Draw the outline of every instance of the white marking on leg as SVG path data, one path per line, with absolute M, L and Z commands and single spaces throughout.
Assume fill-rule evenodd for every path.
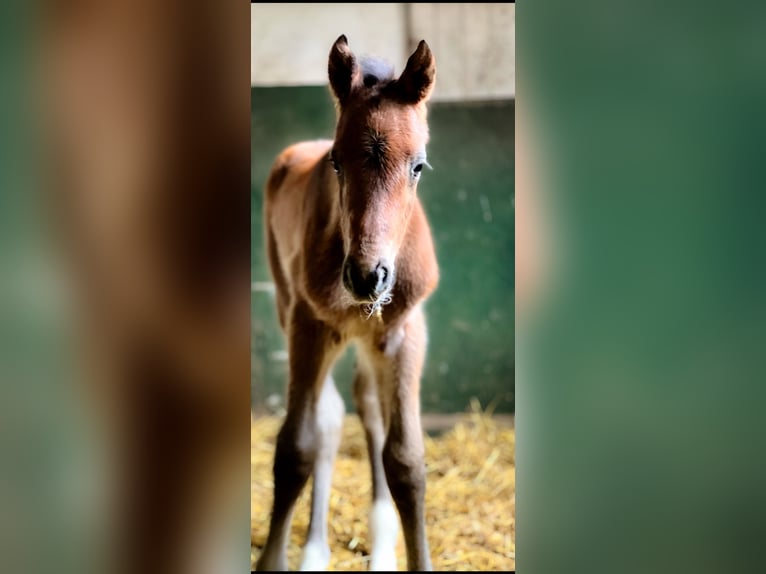
M 318 543 L 310 540 L 304 547 L 302 561 L 300 571 L 325 571 L 329 565 L 330 555 L 330 551 L 329 546 L 325 543 Z
M 396 547 L 399 530 L 399 518 L 391 499 L 374 500 L 370 515 L 371 559 L 370 571 L 395 571 L 397 567 Z
M 327 377 L 317 405 L 317 428 L 320 446 L 314 468 L 310 525 L 300 569 L 302 571 L 326 571 L 330 558 L 330 551 L 327 541 L 328 511 L 333 470 L 336 454 L 340 443 L 343 419 L 345 409 L 343 401 L 338 392 L 331 377 Z

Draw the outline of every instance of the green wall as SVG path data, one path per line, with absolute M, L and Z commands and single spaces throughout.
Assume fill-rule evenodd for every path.
M 432 226 L 441 273 L 439 288 L 425 306 L 429 330 L 429 347 L 422 383 L 422 411 L 427 412 L 457 412 L 465 410 L 473 396 L 484 406 L 495 400 L 497 412 L 514 412 L 514 105 L 512 101 L 478 104 L 431 104 L 429 114 L 431 137 L 427 155 L 434 171 L 425 170 L 418 190 Z M 271 282 L 264 248 L 262 218 L 262 188 L 272 162 L 279 150 L 299 140 L 333 137 L 335 114 L 328 90 L 321 87 L 251 89 L 252 260 L 252 282 Z M 272 294 L 258 290 L 252 292 L 252 398 L 256 409 L 270 394 L 283 394 L 287 378 L 287 364 L 284 359 L 285 340 L 279 328 Z M 335 379 L 350 411 L 353 407 L 350 391 L 353 351 L 349 351 L 335 368 Z

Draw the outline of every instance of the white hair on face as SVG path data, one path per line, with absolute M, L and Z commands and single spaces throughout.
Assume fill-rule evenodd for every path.
M 392 298 L 392 295 L 390 291 L 387 291 L 382 294 L 375 300 L 371 301 L 371 303 L 362 306 L 363 313 L 366 315 L 366 319 L 368 320 L 385 305 L 391 302 Z

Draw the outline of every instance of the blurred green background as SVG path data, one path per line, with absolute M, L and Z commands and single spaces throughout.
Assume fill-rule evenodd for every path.
M 440 285 L 425 307 L 429 330 L 429 346 L 422 382 L 422 411 L 444 413 L 464 411 L 475 396 L 484 408 L 493 404 L 495 412 L 512 413 L 515 405 L 514 352 L 514 100 L 500 100 L 487 103 L 432 103 L 429 107 L 430 140 L 427 157 L 434 169 L 425 173 L 417 189 L 432 227 L 441 274 Z M 251 172 L 252 362 L 252 401 L 254 409 L 281 404 L 287 380 L 286 343 L 278 323 L 264 245 L 262 218 L 262 189 L 274 157 L 285 147 L 298 141 L 334 137 L 335 110 L 327 87 L 252 87 L 251 91 Z M 349 408 L 353 406 L 350 392 L 354 353 L 351 348 L 335 367 L 335 381 Z

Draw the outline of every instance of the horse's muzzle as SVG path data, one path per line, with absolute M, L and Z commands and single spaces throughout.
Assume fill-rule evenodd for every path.
M 360 302 L 369 302 L 377 300 L 379 296 L 389 290 L 393 284 L 394 272 L 394 266 L 383 260 L 379 261 L 372 269 L 362 267 L 354 258 L 347 258 L 344 263 L 342 275 L 345 288 Z

